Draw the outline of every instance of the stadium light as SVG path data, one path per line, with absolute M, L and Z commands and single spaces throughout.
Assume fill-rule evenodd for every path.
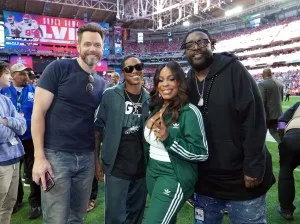
M 184 26 L 186 27 L 190 25 L 190 22 L 188 21 L 184 21 L 183 23 L 183 27 Z
M 228 10 L 225 12 L 225 16 L 227 17 L 237 14 L 241 13 L 243 11 L 243 7 L 239 6 L 236 7 L 230 10 Z

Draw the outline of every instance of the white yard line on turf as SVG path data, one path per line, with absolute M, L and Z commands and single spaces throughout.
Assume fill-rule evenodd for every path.
M 274 138 L 273 138 L 269 132 L 270 131 L 267 132 L 266 141 L 271 142 L 276 142 Z

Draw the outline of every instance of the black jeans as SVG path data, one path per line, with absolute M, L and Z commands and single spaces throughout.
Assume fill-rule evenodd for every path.
M 19 177 L 18 192 L 17 197 L 16 204 L 19 203 L 21 204 L 23 200 L 24 193 L 22 181 L 21 171 L 21 167 L 24 161 L 24 157 L 20 160 L 19 173 Z
M 98 189 L 98 182 L 96 178 L 97 177 L 94 177 L 92 185 L 92 192 L 91 190 L 90 200 L 95 200 L 97 199 Z
M 22 140 L 22 145 L 23 143 L 25 153 L 24 160 L 24 168 L 27 167 L 27 174 L 26 174 L 30 181 L 30 189 L 29 202 L 30 206 L 34 207 L 41 206 L 41 193 L 40 186 L 38 185 L 33 181 L 32 180 L 32 170 L 34 162 L 34 147 L 32 139 L 27 139 L 29 140 Z M 22 183 L 21 181 L 21 185 L 22 187 Z M 20 188 L 20 183 L 19 186 Z
M 279 146 L 280 166 L 278 186 L 278 196 L 280 205 L 283 211 L 292 213 L 295 209 L 293 202 L 295 198 L 295 186 L 293 172 L 296 167 L 300 164 L 300 130 L 296 129 L 292 129 L 285 134 L 282 142 Z
M 290 94 L 286 94 L 285 100 L 283 101 L 289 101 Z

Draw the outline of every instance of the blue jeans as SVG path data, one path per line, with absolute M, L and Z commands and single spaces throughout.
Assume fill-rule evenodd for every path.
M 266 218 L 266 195 L 263 195 L 257 198 L 250 200 L 243 201 L 239 201 L 223 200 L 209 197 L 195 193 L 194 197 L 195 199 L 195 224 L 221 224 L 224 214 L 224 210 L 227 210 L 230 220 L 232 224 L 263 224 L 267 223 Z
M 72 153 L 47 149 L 45 149 L 45 155 L 52 167 L 55 176 L 54 180 L 55 184 L 53 188 L 48 192 L 41 191 L 41 199 L 44 222 L 46 224 L 83 224 L 83 217 L 86 211 L 91 191 L 95 168 L 94 167 L 94 152 L 76 153 Z

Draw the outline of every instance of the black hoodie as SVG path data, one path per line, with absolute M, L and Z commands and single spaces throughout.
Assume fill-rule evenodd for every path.
M 275 181 L 272 169 L 272 163 L 271 156 L 265 145 L 266 129 L 264 110 L 261 97 L 257 85 L 244 66 L 240 63 L 236 57 L 227 53 L 213 54 L 213 62 L 210 67 L 210 71 L 205 80 L 204 97 L 204 106 L 198 107 L 202 112 L 208 144 L 209 156 L 208 160 L 199 164 L 198 169 L 199 177 L 195 191 L 201 194 L 220 199 L 231 200 L 248 200 L 256 198 L 266 193 Z M 189 89 L 189 98 L 192 104 L 197 105 L 200 97 L 196 86 L 196 78 L 192 69 L 187 73 L 187 78 Z M 244 182 L 244 175 L 262 180 L 262 184 L 252 189 L 246 188 Z M 197 81 L 199 92 L 202 93 L 203 82 Z

